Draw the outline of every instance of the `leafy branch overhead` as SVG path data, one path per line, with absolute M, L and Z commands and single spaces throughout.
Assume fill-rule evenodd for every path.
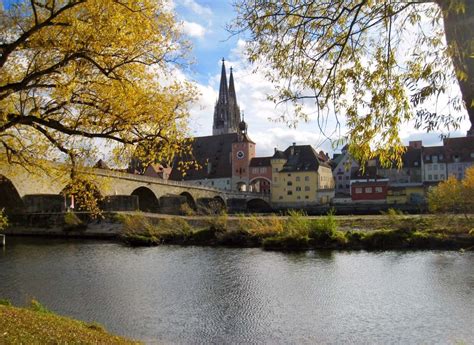
M 178 25 L 172 13 L 166 10 L 166 0 L 129 1 L 125 0 L 67 0 L 57 1 L 18 1 L 9 8 L 0 10 L 0 153 L 11 163 L 17 163 L 27 166 L 38 159 L 61 159 L 65 155 L 74 164 L 81 158 L 92 158 L 98 146 L 108 148 L 114 156 L 125 161 L 138 147 L 160 147 L 160 151 L 146 150 L 146 160 L 170 160 L 174 154 L 186 149 L 188 105 L 197 95 L 190 83 L 175 81 L 172 77 L 173 69 L 186 62 L 188 44 L 182 39 Z
M 377 155 L 385 163 L 400 161 L 400 155 L 403 150 L 400 134 L 408 120 L 414 119 L 417 125 L 427 130 L 443 128 L 458 128 L 461 111 L 466 108 L 471 122 L 474 126 L 474 33 L 472 28 L 474 17 L 474 4 L 468 0 L 398 1 L 390 0 L 331 0 L 327 1 L 305 0 L 236 0 L 235 7 L 238 14 L 230 28 L 232 32 L 248 34 L 247 55 L 250 61 L 258 64 L 275 87 L 275 92 L 269 97 L 277 103 L 294 104 L 295 114 L 286 114 L 282 119 L 289 122 L 308 118 L 306 102 L 316 103 L 319 129 L 325 133 L 328 116 L 336 122 L 336 129 L 340 127 L 343 118 L 348 129 L 347 136 L 352 154 L 363 162 Z M 443 97 L 457 81 L 461 90 L 462 99 Z M 469 131 L 474 135 L 474 127 Z

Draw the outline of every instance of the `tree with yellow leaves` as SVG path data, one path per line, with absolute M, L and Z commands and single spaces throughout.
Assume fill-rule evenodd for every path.
M 0 164 L 19 164 L 26 167 L 44 160 L 67 162 L 73 167 L 71 177 L 75 179 L 76 167 L 87 161 L 95 160 L 99 149 L 106 149 L 108 153 L 122 163 L 127 162 L 133 153 L 143 161 L 170 160 L 173 155 L 188 149 L 186 144 L 188 111 L 187 106 L 195 97 L 195 90 L 189 83 L 173 80 L 173 69 L 186 62 L 187 43 L 183 40 L 175 17 L 167 8 L 166 0 L 35 0 L 15 2 L 6 9 L 0 8 Z
M 269 96 L 276 104 L 285 103 L 294 105 L 280 117 L 291 124 L 314 115 L 308 104 L 316 105 L 319 130 L 331 139 L 338 137 L 348 141 L 350 154 L 363 163 L 377 156 L 385 166 L 396 160 L 400 166 L 404 148 L 399 135 L 408 121 L 415 120 L 416 125 L 427 130 L 457 128 L 465 108 L 471 123 L 470 134 L 474 135 L 474 0 L 391 1 L 387 0 L 236 0 L 235 7 L 238 16 L 230 27 L 231 31 L 244 34 L 248 38 L 247 56 L 275 87 Z M 449 97 L 449 89 L 457 82 L 463 97 Z M 345 124 L 348 132 L 340 133 L 341 123 Z M 335 128 L 327 126 L 329 120 L 336 122 Z
M 473 212 L 474 208 L 474 165 L 465 170 L 465 178 L 461 181 L 457 180 L 455 176 L 449 176 L 447 180 L 440 183 L 428 192 L 428 200 L 430 211 L 437 213 L 463 213 L 466 215 Z

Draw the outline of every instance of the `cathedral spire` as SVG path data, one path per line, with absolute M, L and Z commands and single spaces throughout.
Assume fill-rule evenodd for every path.
M 229 87 L 229 103 L 234 102 L 232 103 L 237 104 L 235 89 L 234 82 L 233 73 L 233 69 L 231 66 L 230 70 Z
M 223 104 L 227 104 L 228 102 L 228 95 L 229 97 L 227 82 L 226 71 L 225 66 L 225 62 L 224 58 L 222 58 L 222 62 L 221 77 L 220 83 L 219 96 L 218 103 Z
M 223 57 L 222 62 L 221 77 L 219 89 L 219 94 L 217 102 L 215 106 L 214 114 L 213 135 L 216 135 L 232 133 L 238 133 L 240 120 L 240 110 L 237 104 L 235 88 L 232 67 L 230 70 L 230 83 L 228 86 L 225 65 L 225 61 Z

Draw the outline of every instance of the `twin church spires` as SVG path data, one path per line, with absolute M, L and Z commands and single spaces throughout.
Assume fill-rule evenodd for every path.
M 222 67 L 219 93 L 219 97 L 215 106 L 213 125 L 213 135 L 218 135 L 222 134 L 235 133 L 239 132 L 239 123 L 241 122 L 240 109 L 237 103 L 232 68 L 230 68 L 229 86 L 227 83 L 227 78 L 224 59 L 222 59 Z

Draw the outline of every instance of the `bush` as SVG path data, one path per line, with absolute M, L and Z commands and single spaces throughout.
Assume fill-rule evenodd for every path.
M 30 303 L 30 308 L 32 311 L 49 314 L 53 314 L 53 312 L 52 312 L 44 306 L 38 301 L 36 299 L 32 299 Z
M 335 218 L 334 213 L 330 211 L 326 216 L 323 216 L 311 221 L 310 226 L 309 237 L 317 243 L 322 244 L 326 244 L 336 239 L 336 236 L 339 243 L 344 235 L 344 234 L 337 231 L 338 225 L 337 221 Z
M 267 217 L 261 217 L 254 215 L 247 217 L 244 216 L 239 219 L 239 229 L 243 232 L 248 234 L 253 237 L 264 238 L 277 235 L 283 233 L 285 228 L 285 220 L 274 215 Z
M 78 217 L 75 213 L 71 212 L 66 212 L 64 215 L 64 230 L 67 231 L 79 231 L 84 230 L 87 228 L 87 224 L 86 224 L 80 219 Z
M 301 236 L 308 236 L 310 229 L 310 221 L 307 217 L 305 212 L 301 211 L 289 210 L 289 215 L 284 225 L 284 232 L 290 235 Z
M 11 302 L 9 301 L 11 300 L 4 299 L 0 299 L 0 305 L 7 306 L 12 306 Z

